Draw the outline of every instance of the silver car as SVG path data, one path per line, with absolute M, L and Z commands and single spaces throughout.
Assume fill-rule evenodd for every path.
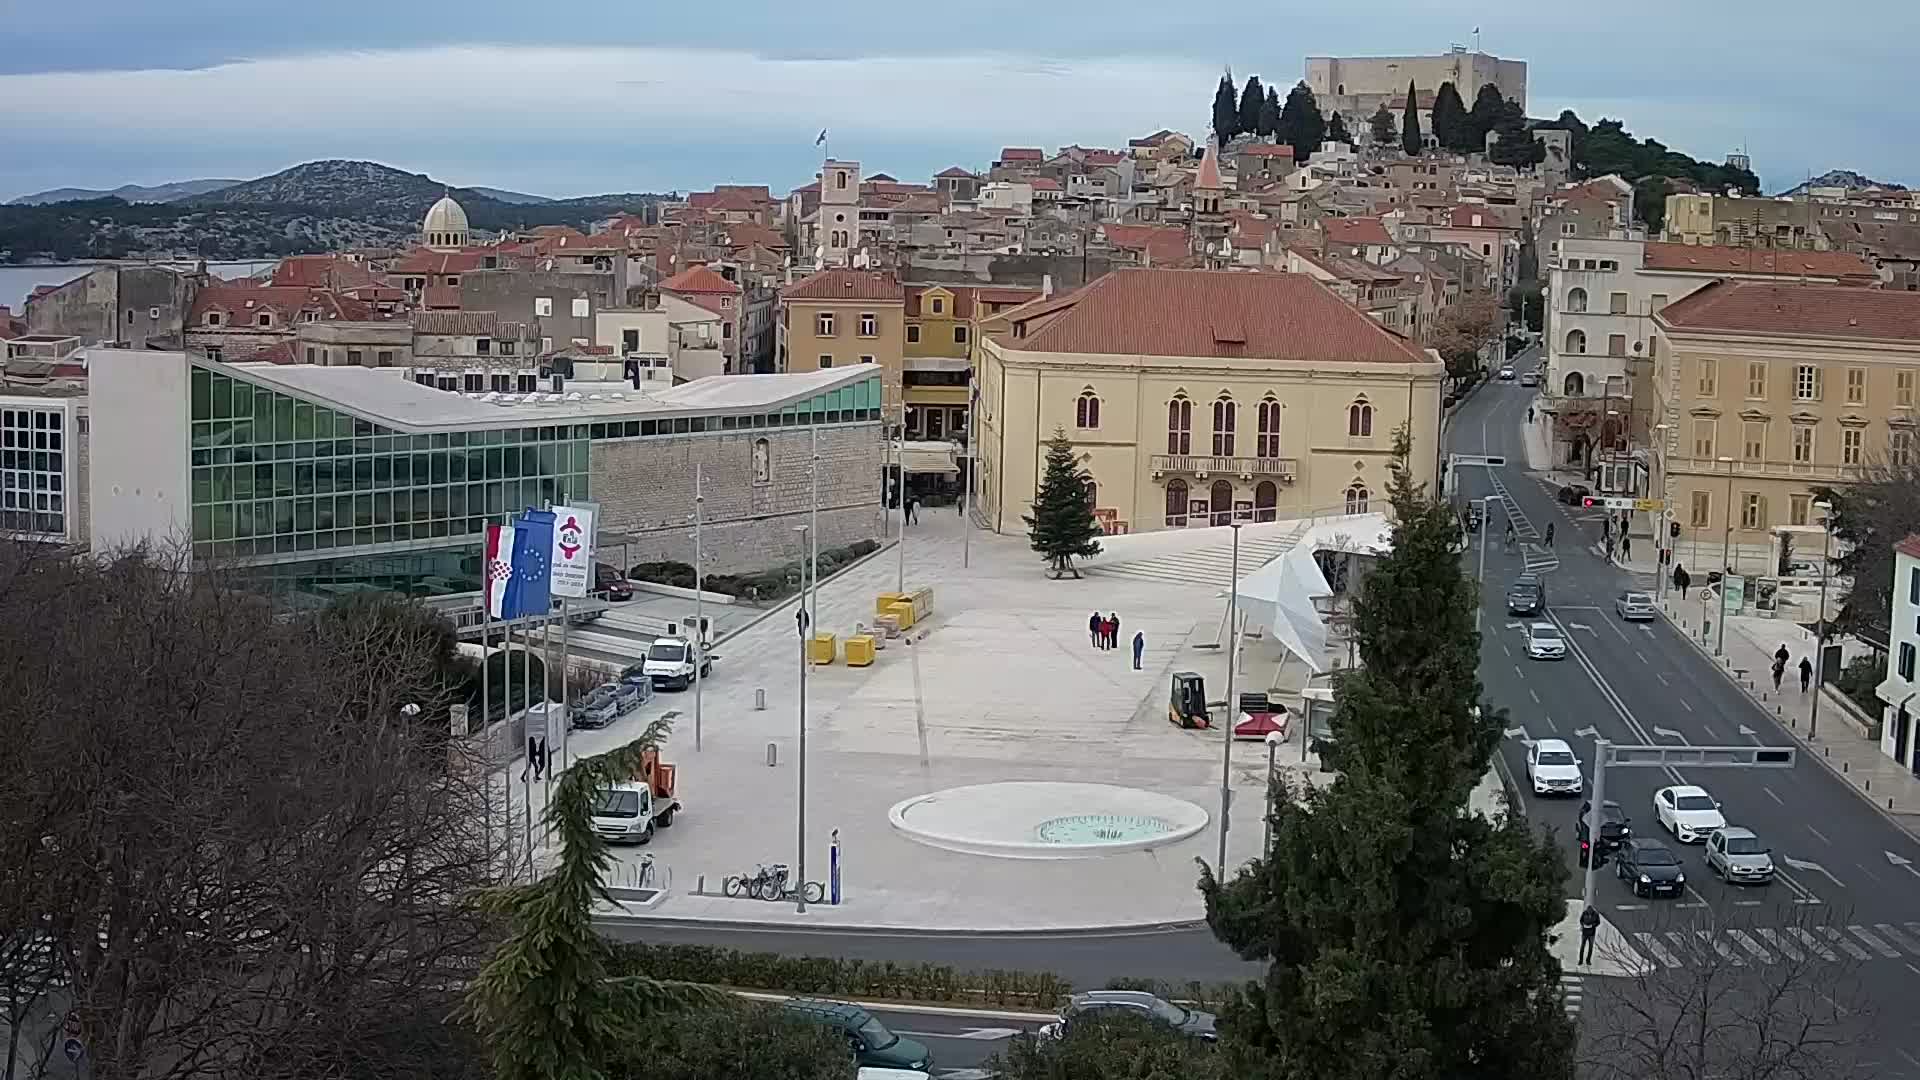
M 1615 607 L 1618 617 L 1624 621 L 1649 621 L 1657 618 L 1657 610 L 1652 596 L 1648 593 L 1631 591 L 1620 594 L 1616 599 Z
M 1728 825 L 1710 835 L 1705 846 L 1705 860 L 1709 869 L 1725 881 L 1736 884 L 1767 884 L 1774 878 L 1774 866 L 1769 850 L 1750 829 Z

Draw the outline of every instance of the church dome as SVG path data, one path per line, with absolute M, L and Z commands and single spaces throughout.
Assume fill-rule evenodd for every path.
M 443 196 L 428 211 L 424 219 L 422 229 L 423 239 L 427 247 L 458 247 L 466 244 L 469 233 L 469 221 L 463 208 L 449 196 Z

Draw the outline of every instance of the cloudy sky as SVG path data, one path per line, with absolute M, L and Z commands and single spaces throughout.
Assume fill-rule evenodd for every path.
M 1530 113 L 1621 117 L 1632 131 L 1711 160 L 1745 144 L 1769 191 L 1835 166 L 1920 185 L 1920 142 L 1907 138 L 1920 17 L 1915 0 L 1856 0 L 1842 19 L 1785 0 L 1617 0 L 1600 6 L 1488 0 L 1469 6 L 1395 0 L 1303 13 L 1251 5 L 1168 4 L 1157 0 L 975 0 L 923 8 L 876 0 L 734 0 L 726 5 L 645 0 L 549 0 L 543 3 L 359 0 L 298 4 L 256 0 L 101 0 L 0 5 L 0 199 L 56 186 L 108 187 L 212 176 L 251 177 L 321 157 L 370 158 L 446 180 L 554 195 L 695 188 L 726 181 L 767 182 L 780 191 L 811 178 L 818 130 L 831 128 L 833 152 L 909 179 L 958 163 L 981 165 L 1003 144 L 1115 144 L 1163 126 L 1204 132 L 1213 85 L 1223 65 L 1288 85 L 1300 77 L 1303 56 L 1440 52 L 1481 28 L 1485 51 L 1530 61 Z

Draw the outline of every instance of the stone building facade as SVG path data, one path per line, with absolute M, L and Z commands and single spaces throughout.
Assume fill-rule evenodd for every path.
M 26 302 L 28 332 L 65 334 L 79 337 L 84 345 L 116 343 L 132 349 L 178 348 L 185 319 L 202 276 L 166 266 L 103 266 Z

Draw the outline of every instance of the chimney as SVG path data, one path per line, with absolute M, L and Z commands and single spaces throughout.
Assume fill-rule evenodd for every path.
M 1054 290 L 1052 275 L 1049 273 L 1044 274 L 1041 287 L 1042 295 L 1042 299 L 1050 298 Z

